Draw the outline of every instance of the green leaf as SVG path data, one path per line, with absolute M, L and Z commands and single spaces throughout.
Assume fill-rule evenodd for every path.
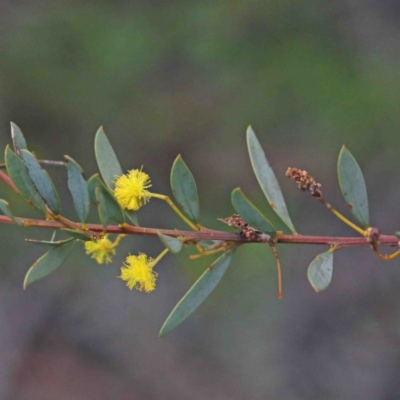
M 225 273 L 230 263 L 235 249 L 231 249 L 226 252 L 217 259 L 200 277 L 186 294 L 179 302 L 172 311 L 163 325 L 158 336 L 161 338 L 185 320 L 190 314 L 194 312 L 197 307 L 200 306 L 215 288 Z
M 5 160 L 7 168 L 7 171 L 10 177 L 22 196 L 31 204 L 46 214 L 47 212 L 45 204 L 42 198 L 37 191 L 30 177 L 27 167 L 21 159 L 7 146 L 5 152 Z
M 29 175 L 36 189 L 47 204 L 50 209 L 56 214 L 60 214 L 60 200 L 54 185 L 46 170 L 42 169 L 40 165 L 32 153 L 25 149 L 21 149 L 21 156 L 27 167 L 29 172 Z
M 71 238 L 63 240 L 55 241 L 36 240 L 34 239 L 25 239 L 25 241 L 31 243 L 39 245 L 52 246 L 57 246 L 62 245 L 69 242 L 73 241 L 76 239 L 71 237 Z
M 109 214 L 109 218 L 119 224 L 123 224 L 125 221 L 125 216 L 119 204 L 115 198 L 110 194 L 108 190 L 104 188 L 100 188 L 101 196 L 102 200 L 107 208 Z
M 98 175 L 97 173 L 93 175 L 88 179 L 87 184 L 90 202 L 96 205 L 97 205 L 96 190 L 97 188 L 102 186 L 103 184 L 100 179 L 99 174 Z
M 104 216 L 107 212 L 107 221 L 108 218 L 113 220 L 119 224 L 123 224 L 125 221 L 125 216 L 123 211 L 118 202 L 113 195 L 109 189 L 105 187 L 98 174 L 95 174 L 89 179 L 87 184 L 90 198 L 92 202 L 99 206 L 99 210 Z M 101 192 L 97 195 L 97 191 Z
M 75 241 L 71 241 L 55 247 L 54 247 L 37 260 L 30 268 L 27 273 L 23 285 L 24 289 L 30 284 L 46 276 L 62 265 L 71 253 L 75 244 Z
M 395 232 L 396 237 L 400 239 L 400 232 L 398 231 L 399 232 Z
M 330 283 L 332 278 L 333 266 L 333 254 L 330 250 L 321 254 L 317 255 L 315 259 L 310 264 L 307 271 L 308 279 L 310 283 L 316 292 L 326 290 Z
M 98 166 L 102 177 L 106 185 L 113 191 L 115 187 L 115 182 L 116 178 L 123 175 L 122 169 L 115 153 L 102 127 L 100 127 L 96 134 L 95 141 L 95 153 Z
M 273 236 L 276 235 L 276 231 L 272 225 L 261 213 L 250 201 L 243 193 L 240 188 L 235 188 L 232 193 L 231 198 L 233 206 L 238 214 L 252 227 L 260 231 L 268 234 Z
M 270 205 L 275 212 L 290 229 L 294 233 L 296 232 L 288 212 L 279 184 L 273 171 L 268 162 L 264 152 L 251 126 L 249 126 L 247 130 L 247 144 L 251 162 L 253 169 L 261 188 L 265 195 Z
M 22 132 L 18 126 L 12 122 L 11 123 L 11 134 L 13 145 L 15 152 L 19 157 L 20 155 L 20 150 L 25 149 L 27 149 L 27 145 L 26 141 Z
M 158 231 L 157 232 L 157 233 L 160 239 L 165 246 L 167 248 L 168 248 L 171 253 L 176 254 L 180 252 L 183 246 L 183 242 L 181 239 L 165 235 Z
M 23 222 L 20 220 L 14 217 L 9 206 L 9 204 L 6 200 L 2 199 L 0 199 L 0 208 L 5 215 L 11 219 L 18 225 L 23 225 Z
M 86 222 L 89 212 L 89 207 L 90 203 L 88 190 L 86 182 L 82 174 L 82 169 L 70 156 L 64 156 L 68 161 L 67 167 L 68 175 L 68 186 L 71 193 L 76 211 L 81 222 L 84 223 Z
M 353 215 L 365 228 L 369 226 L 369 213 L 367 192 L 364 178 L 361 169 L 353 156 L 347 148 L 343 146 L 340 152 L 338 160 L 338 170 L 339 184 L 343 195 Z
M 104 194 L 101 190 L 101 188 L 96 188 L 96 197 L 98 201 L 98 207 L 99 215 L 104 231 L 106 231 L 108 225 L 109 215 L 109 214 Z
M 87 234 L 85 232 L 72 229 L 68 229 L 66 228 L 61 230 L 66 233 L 70 236 L 76 239 L 78 239 L 84 241 L 89 241 L 93 239 Z
M 133 225 L 138 226 L 139 226 L 139 224 L 136 212 L 132 210 L 124 210 L 124 213 L 132 223 Z
M 200 212 L 199 203 L 196 184 L 192 174 L 180 155 L 178 155 L 173 164 L 171 172 L 171 187 L 176 200 L 179 203 L 178 206 L 187 217 L 193 222 L 198 223 Z

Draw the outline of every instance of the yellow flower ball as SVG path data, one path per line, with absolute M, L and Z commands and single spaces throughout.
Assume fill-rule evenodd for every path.
M 108 263 L 112 262 L 112 255 L 115 255 L 116 251 L 115 249 L 123 235 L 118 236 L 114 243 L 109 240 L 106 235 L 104 238 L 92 241 L 86 241 L 84 245 L 85 246 L 86 254 L 91 255 L 91 258 L 94 258 L 99 264 Z
M 147 257 L 147 254 L 140 253 L 139 256 L 129 255 L 126 260 L 121 269 L 121 274 L 120 278 L 127 282 L 127 286 L 131 289 L 135 288 L 141 291 L 150 292 L 154 290 L 156 285 L 156 277 L 159 275 L 153 271 L 154 261 L 151 257 Z
M 130 210 L 137 210 L 147 202 L 148 202 L 151 195 L 147 190 L 151 185 L 149 175 L 137 169 L 128 172 L 128 174 L 121 176 L 116 180 L 114 194 L 119 204 L 124 208 Z

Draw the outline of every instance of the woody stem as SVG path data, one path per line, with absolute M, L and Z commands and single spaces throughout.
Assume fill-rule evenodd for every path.
M 158 236 L 158 232 L 174 237 L 182 237 L 187 242 L 195 242 L 205 240 L 220 240 L 229 242 L 250 243 L 261 243 L 256 239 L 248 239 L 238 233 L 205 229 L 198 231 L 189 231 L 170 229 L 163 229 L 139 227 L 128 225 L 122 227 L 115 225 L 109 225 L 104 233 L 119 234 L 131 234 L 153 236 Z M 364 237 L 342 237 L 320 236 L 290 235 L 280 235 L 276 238 L 277 244 L 304 244 L 327 245 L 337 245 L 351 247 L 370 246 Z M 19 217 L 15 218 L 22 222 L 25 227 L 32 227 L 54 229 L 63 229 L 66 225 L 54 220 L 42 220 Z M 398 246 L 399 240 L 395 235 L 381 235 L 379 239 L 380 246 Z M 103 226 L 100 224 L 87 224 L 88 230 L 95 232 L 103 233 Z M 0 224 L 14 224 L 12 219 L 4 215 L 0 215 Z

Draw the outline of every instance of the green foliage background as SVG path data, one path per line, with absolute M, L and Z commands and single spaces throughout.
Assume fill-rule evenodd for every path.
M 17 122 L 38 157 L 60 159 L 67 153 L 83 166 L 87 177 L 96 172 L 93 142 L 96 129 L 103 124 L 124 169 L 143 167 L 151 175 L 154 192 L 169 194 L 169 169 L 180 152 L 196 178 L 202 209 L 202 223 L 210 227 L 225 229 L 215 218 L 231 215 L 230 191 L 240 185 L 263 212 L 270 213 L 252 172 L 245 145 L 245 129 L 249 123 L 253 126 L 280 181 L 297 230 L 303 234 L 352 235 L 351 231 L 283 177 L 288 165 L 307 169 L 323 185 L 326 198 L 346 213 L 337 183 L 336 158 L 344 142 L 362 166 L 370 198 L 371 222 L 389 234 L 399 229 L 398 188 L 400 129 L 399 8 L 393 1 L 372 1 L 361 4 L 352 0 L 338 2 L 290 1 L 133 1 L 41 1 L 33 2 L 2 2 L 0 17 L 0 145 L 10 144 L 9 121 Z M 98 266 L 79 251 L 62 269 L 23 293 L 22 277 L 42 250 L 23 242 L 24 237 L 48 237 L 49 233 L 1 226 L 0 313 L 3 322 L 0 331 L 0 398 L 85 398 L 302 399 L 378 399 L 398 392 L 398 338 L 399 312 L 397 260 L 390 265 L 374 258 L 366 249 L 339 252 L 335 258 L 333 281 L 328 292 L 316 295 L 307 282 L 306 267 L 321 247 L 281 247 L 284 275 L 284 300 L 277 301 L 275 267 L 267 249 L 255 244 L 240 250 L 217 292 L 183 325 L 160 342 L 156 333 L 169 312 L 211 260 L 189 262 L 186 255 L 170 256 L 157 269 L 160 275 L 157 290 L 151 295 L 131 292 L 115 277 L 126 254 L 144 251 L 153 257 L 163 248 L 157 238 L 126 238 L 112 266 Z M 140 224 L 155 227 L 184 227 L 166 206 L 153 199 L 139 214 Z M 49 171 L 59 186 L 66 216 L 75 219 L 64 170 Z M 35 215 L 2 184 L 0 192 L 21 215 Z

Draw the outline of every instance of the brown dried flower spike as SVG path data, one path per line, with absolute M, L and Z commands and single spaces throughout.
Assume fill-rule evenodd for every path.
M 286 172 L 286 175 L 288 178 L 297 182 L 299 188 L 303 191 L 309 191 L 312 196 L 323 199 L 322 190 L 322 186 L 319 182 L 318 184 L 313 177 L 311 177 L 307 171 L 296 168 L 290 168 L 290 166 Z

